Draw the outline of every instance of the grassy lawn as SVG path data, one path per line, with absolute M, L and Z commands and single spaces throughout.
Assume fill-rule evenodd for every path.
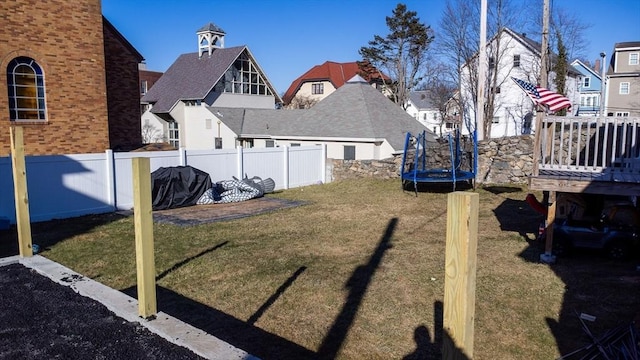
M 154 228 L 159 310 L 176 316 L 263 359 L 310 358 L 365 359 L 438 359 L 441 339 L 447 192 L 402 192 L 399 180 L 357 180 L 287 190 L 268 196 L 305 201 L 306 205 L 237 220 L 187 227 L 156 223 Z M 474 359 L 551 359 L 587 343 L 575 311 L 597 315 L 597 321 L 588 325 L 596 334 L 632 318 L 639 312 L 640 285 L 634 262 L 612 262 L 593 254 L 576 255 L 551 266 L 537 262 L 541 250 L 534 240 L 541 217 L 525 204 L 526 189 L 512 188 L 477 189 L 480 199 Z M 42 255 L 111 287 L 135 294 L 136 277 L 133 218 L 113 214 L 60 221 L 34 227 L 34 242 L 46 245 Z

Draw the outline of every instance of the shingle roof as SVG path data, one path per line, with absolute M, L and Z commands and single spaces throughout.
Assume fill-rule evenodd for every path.
M 429 93 L 426 89 L 421 91 L 414 91 L 410 92 L 409 97 L 414 106 L 418 109 L 433 109 L 438 107 L 434 105 Z
M 283 96 L 283 100 L 285 104 L 289 104 L 303 83 L 313 81 L 328 81 L 332 83 L 336 89 L 340 87 L 349 79 L 361 72 L 358 62 L 351 62 L 341 63 L 330 61 L 326 61 L 325 63 L 315 66 L 293 81 Z M 380 77 L 372 74 L 368 80 L 370 81 Z M 388 78 L 383 75 L 386 79 Z
M 223 29 L 219 27 L 211 22 L 210 22 L 197 30 L 197 33 L 202 32 L 210 31 L 226 34 Z
M 633 41 L 629 42 L 623 42 L 617 43 L 614 45 L 614 49 L 634 48 L 640 47 L 640 41 Z
M 294 136 L 320 138 L 347 138 L 375 140 L 381 140 L 386 139 L 396 151 L 401 151 L 404 147 L 404 143 L 407 131 L 416 134 L 426 130 L 430 141 L 434 141 L 434 136 L 428 129 L 366 82 L 361 77 L 359 81 L 348 82 L 310 109 L 306 110 L 296 110 L 245 109 L 243 121 L 237 118 L 240 114 L 237 109 L 219 108 L 211 108 L 212 113 L 220 112 L 223 116 L 221 120 L 231 127 L 235 127 L 242 122 L 241 131 L 235 132 L 247 137 L 266 136 Z M 231 125 L 227 124 L 227 119 L 231 120 Z
M 211 56 L 204 55 L 200 58 L 197 52 L 193 53 L 182 54 L 178 58 L 142 99 L 143 102 L 154 103 L 151 112 L 158 114 L 167 113 L 172 109 L 176 102 L 182 99 L 203 99 L 209 92 L 235 60 L 247 48 L 244 46 L 227 48 L 215 48 Z

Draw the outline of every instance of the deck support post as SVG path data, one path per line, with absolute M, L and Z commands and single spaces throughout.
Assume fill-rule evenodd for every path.
M 552 252 L 553 248 L 553 231 L 554 223 L 556 216 L 556 191 L 549 191 L 549 204 L 546 221 L 546 230 L 545 251 L 540 257 L 541 262 L 549 264 L 555 263 L 556 259 Z

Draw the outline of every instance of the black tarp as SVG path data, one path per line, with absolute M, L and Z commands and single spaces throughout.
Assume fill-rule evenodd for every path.
M 179 166 L 175 167 L 162 167 L 151 173 L 152 191 L 152 206 L 153 210 L 161 210 L 195 205 L 206 190 L 212 187 L 212 182 L 210 176 L 205 172 L 190 166 Z

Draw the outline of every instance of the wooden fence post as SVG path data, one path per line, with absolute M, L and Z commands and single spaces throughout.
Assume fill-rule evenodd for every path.
M 476 271 L 477 259 L 477 240 L 479 197 L 478 193 L 455 192 L 448 194 L 446 249 L 445 260 L 445 283 L 443 321 L 444 330 L 443 345 L 443 359 L 473 359 L 475 303 Z
M 14 193 L 19 249 L 19 253 L 21 257 L 29 257 L 33 256 L 31 231 L 29 209 L 28 192 L 26 174 L 25 154 L 23 140 L 23 128 L 10 126 L 11 153 L 14 187 Z
M 151 189 L 150 162 L 149 158 L 132 158 L 133 178 L 134 208 L 135 241 L 136 247 L 137 273 L 137 290 L 139 315 L 146 319 L 153 316 L 157 313 L 154 253 L 153 224 L 152 212 Z

